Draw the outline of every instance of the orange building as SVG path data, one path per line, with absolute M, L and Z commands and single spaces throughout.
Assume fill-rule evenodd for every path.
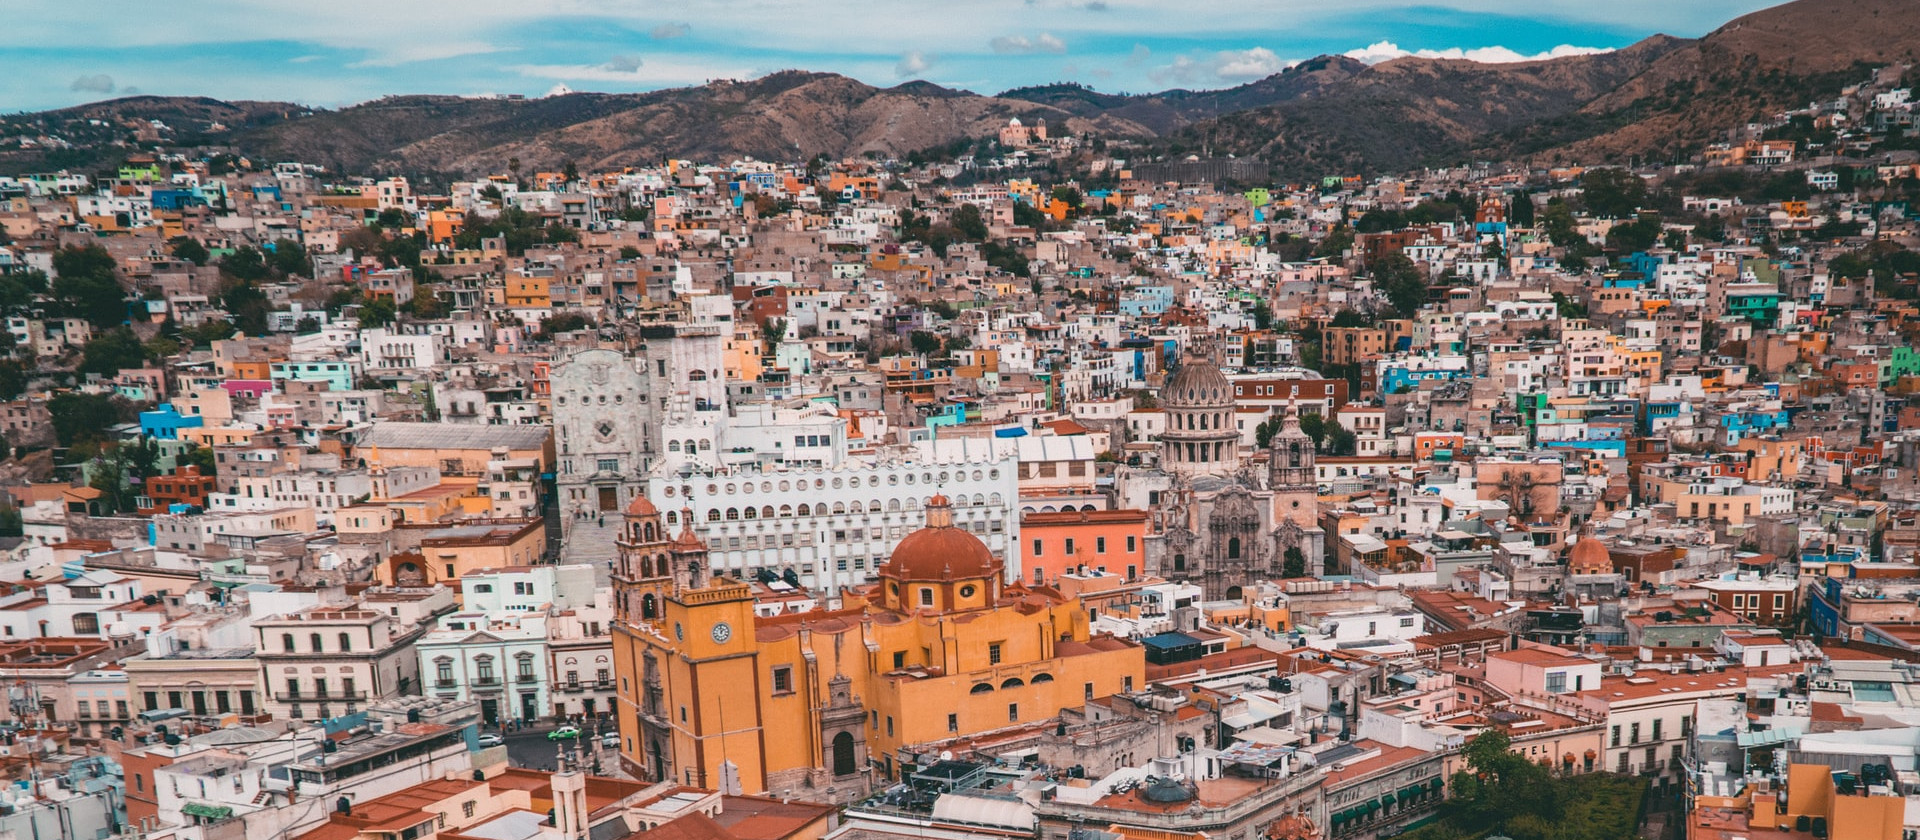
M 902 539 L 870 589 L 847 593 L 843 609 L 757 617 L 750 586 L 708 573 L 705 549 L 689 530 L 670 540 L 654 505 L 638 499 L 627 509 L 616 558 L 614 643 L 622 762 L 636 775 L 708 787 L 736 777 L 743 792 L 809 789 L 845 802 L 863 797 L 879 779 L 903 778 L 915 769 L 913 745 L 1050 719 L 1059 709 L 1145 685 L 1145 659 L 1137 643 L 1091 634 L 1089 614 L 1078 601 L 1004 582 L 1005 564 L 971 533 L 953 525 L 951 505 L 939 494 L 926 500 L 926 527 Z
M 1147 531 L 1147 512 L 1140 510 L 1029 512 L 1021 520 L 1021 565 L 1034 585 L 1056 584 L 1062 574 L 1080 569 L 1121 574 L 1130 580 L 1138 577 L 1145 568 L 1144 547 Z

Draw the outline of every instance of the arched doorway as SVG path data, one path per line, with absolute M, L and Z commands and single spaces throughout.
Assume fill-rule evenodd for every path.
M 1231 586 L 1225 591 L 1226 600 L 1234 601 L 1241 600 L 1243 595 L 1242 587 L 1238 586 Z
M 836 777 L 852 775 L 856 772 L 854 739 L 849 733 L 842 731 L 834 736 L 832 742 L 833 772 Z

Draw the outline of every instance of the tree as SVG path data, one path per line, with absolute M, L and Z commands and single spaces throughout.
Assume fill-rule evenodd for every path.
M 1333 456 L 1346 456 L 1354 454 L 1356 447 L 1356 436 L 1335 420 L 1326 428 L 1325 445 L 1326 454 Z
M 380 212 L 376 218 L 375 226 L 388 231 L 398 232 L 412 225 L 412 219 L 400 208 L 390 207 Z
M 88 486 L 104 493 L 101 501 L 103 513 L 112 514 L 131 508 L 125 473 L 120 462 L 110 458 L 96 458 L 91 465 Z
M 1288 546 L 1283 555 L 1283 564 L 1282 577 L 1287 578 L 1298 578 L 1306 576 L 1306 562 L 1303 552 L 1296 546 Z
M 104 378 L 110 378 L 122 370 L 144 366 L 147 353 L 137 336 L 128 327 L 120 327 L 97 335 L 84 346 L 78 371 L 84 374 L 96 374 Z
M 952 213 L 950 223 L 953 229 L 968 241 L 982 241 L 987 238 L 988 228 L 978 207 L 972 204 L 963 204 Z
M 562 175 L 563 182 L 569 184 L 580 180 L 578 169 L 574 161 L 569 160 L 564 163 Z
M 556 336 L 563 333 L 576 331 L 594 326 L 593 322 L 581 314 L 570 312 L 561 312 L 553 315 L 542 322 L 540 328 L 534 336 L 540 340 L 550 341 Z
M 19 537 L 24 535 L 24 527 L 23 516 L 19 510 L 11 505 L 0 504 L 0 537 Z
M 1258 300 L 1253 305 L 1251 314 L 1256 328 L 1263 331 L 1272 329 L 1274 325 L 1274 319 L 1271 307 L 1265 300 Z
M 1535 207 L 1530 193 L 1523 192 L 1513 197 L 1508 214 L 1509 224 L 1514 227 L 1530 228 L 1534 225 L 1536 216 Z
M 205 266 L 210 258 L 210 252 L 196 239 L 185 235 L 174 237 L 170 242 L 172 255 L 177 258 L 187 260 L 198 266 Z
M 1334 227 L 1314 251 L 1314 257 L 1338 259 L 1353 246 L 1353 230 L 1343 223 Z
M 1326 434 L 1325 420 L 1317 410 L 1299 414 L 1300 429 L 1311 439 L 1317 450 Z
M 101 441 L 105 439 L 106 431 L 115 424 L 123 421 L 121 405 L 113 398 L 104 394 L 86 394 L 74 392 L 62 392 L 51 398 L 47 405 L 52 421 L 57 441 L 63 446 L 71 446 L 80 441 Z
M 10 400 L 18 398 L 26 390 L 27 382 L 26 372 L 18 362 L 10 359 L 0 361 L 0 399 Z
M 1632 216 L 1647 202 L 1646 182 L 1630 170 L 1618 168 L 1596 168 L 1587 170 L 1582 174 L 1583 202 L 1590 213 L 1603 217 L 1622 218 Z
M 762 324 L 762 333 L 763 341 L 768 350 L 772 351 L 785 337 L 788 326 L 786 319 L 772 318 Z
M 1363 314 L 1353 309 L 1343 309 L 1337 312 L 1331 322 L 1331 326 L 1337 328 L 1364 327 L 1371 325 L 1371 320 Z
M 260 251 L 250 246 L 242 246 L 233 252 L 222 258 L 219 265 L 221 274 L 231 281 L 251 283 L 267 279 L 272 272 Z
M 1257 448 L 1264 449 L 1270 445 L 1272 439 L 1280 430 L 1283 426 L 1283 419 L 1276 416 L 1261 422 L 1256 428 L 1256 442 Z
M 269 261 L 273 270 L 282 277 L 291 276 L 306 276 L 312 271 L 310 258 L 306 248 L 302 244 L 286 238 L 279 238 L 272 243 L 271 257 Z
M 910 342 L 916 354 L 927 356 L 939 351 L 942 345 L 939 337 L 930 331 L 916 330 L 911 333 Z
M 68 310 L 85 319 L 98 330 L 124 324 L 127 320 L 126 294 L 117 277 L 113 257 L 97 244 L 82 248 L 66 248 L 55 254 L 54 262 L 57 278 L 52 285 L 52 296 Z
M 1373 273 L 1376 288 L 1386 296 L 1391 305 L 1405 317 L 1412 317 L 1426 304 L 1428 288 L 1425 275 L 1415 263 L 1403 254 L 1396 253 L 1380 260 Z
M 1052 198 L 1065 204 L 1074 212 L 1082 210 L 1084 206 L 1084 197 L 1080 191 L 1073 186 L 1061 185 L 1053 188 L 1051 192 Z
M 175 463 L 179 466 L 189 466 L 198 467 L 202 475 L 212 476 L 217 474 L 217 461 L 214 453 L 209 447 L 197 445 L 176 455 Z

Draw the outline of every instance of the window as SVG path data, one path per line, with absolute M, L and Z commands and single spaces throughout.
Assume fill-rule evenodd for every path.
M 1635 722 L 1630 725 L 1630 744 L 1636 744 L 1640 743 L 1641 737 L 1641 723 Z
M 1123 676 L 1123 691 L 1128 692 L 1133 691 L 1134 685 L 1132 676 Z
M 338 634 L 339 652 L 350 652 L 352 648 L 350 634 L 343 632 Z
M 443 686 L 449 686 L 453 684 L 454 680 L 454 674 L 451 660 L 443 658 L 436 660 L 436 675 L 438 683 Z
M 958 732 L 959 730 L 957 713 L 949 713 L 947 716 L 947 728 L 949 732 Z
M 932 587 L 923 587 L 919 589 L 920 605 L 928 607 L 932 606 L 934 602 Z
M 1561 671 L 1547 673 L 1545 680 L 1545 689 L 1547 693 L 1552 694 L 1564 693 L 1566 690 L 1566 673 Z
M 1104 554 L 1107 552 L 1106 537 L 1096 537 L 1096 554 Z
M 1034 539 L 1032 542 L 1032 555 L 1035 557 L 1043 556 L 1043 541 L 1040 539 Z
M 1087 700 L 1092 700 L 1094 697 L 1094 683 L 1090 682 L 1083 683 L 1083 698 Z
M 283 652 L 293 653 L 296 649 L 293 635 L 289 633 L 282 635 Z
M 772 689 L 775 694 L 788 694 L 793 692 L 792 677 L 792 666 L 778 666 L 773 668 L 771 673 Z
M 1010 703 L 1008 706 L 1008 720 L 1011 722 L 1018 722 L 1019 718 L 1018 703 Z
M 893 655 L 893 667 L 897 669 L 905 667 L 905 651 L 896 651 Z
M 1651 736 L 1652 740 L 1657 741 L 1662 740 L 1662 720 L 1656 719 L 1652 721 L 1651 732 Z
M 988 648 L 990 664 L 997 665 L 1002 662 L 1003 652 L 1003 646 L 1001 642 L 994 642 L 989 644 Z
M 462 804 L 463 817 L 471 818 L 476 814 L 477 802 L 470 800 Z
M 1126 551 L 1129 553 L 1133 553 L 1137 551 L 1136 543 L 1137 539 L 1135 536 L 1128 536 L 1126 539 Z
M 1413 617 L 1410 616 L 1401 618 L 1398 625 L 1403 628 L 1410 628 L 1414 626 L 1415 622 Z
M 1621 743 L 1621 725 L 1615 725 L 1611 727 L 1610 746 L 1618 747 Z
M 1075 554 L 1075 538 L 1066 538 L 1064 541 L 1064 554 L 1070 558 Z

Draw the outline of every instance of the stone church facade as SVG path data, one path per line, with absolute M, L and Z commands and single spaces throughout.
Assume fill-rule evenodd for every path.
M 1207 600 L 1235 600 L 1257 581 L 1283 578 L 1288 549 L 1298 549 L 1305 561 L 1305 574 L 1320 573 L 1326 538 L 1319 526 L 1312 441 L 1300 429 L 1297 415 L 1290 408 L 1281 431 L 1271 440 L 1267 468 L 1262 472 L 1240 454 L 1233 387 L 1216 365 L 1202 356 L 1188 356 L 1160 391 L 1166 427 L 1159 440 L 1159 464 L 1152 468 L 1121 468 L 1116 483 L 1120 506 L 1149 510 L 1153 529 L 1145 544 L 1148 572 L 1165 578 L 1200 585 Z

